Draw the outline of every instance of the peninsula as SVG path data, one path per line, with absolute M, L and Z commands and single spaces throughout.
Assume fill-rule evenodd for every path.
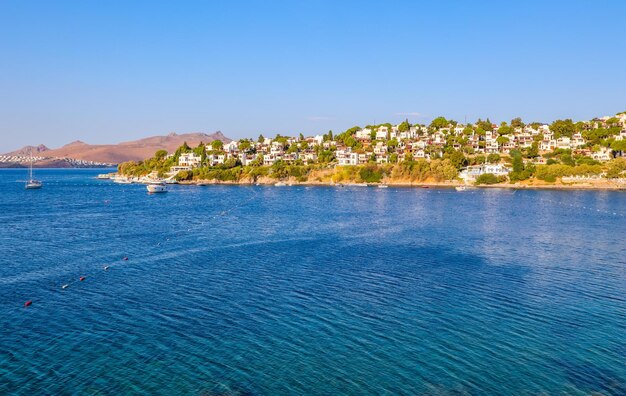
M 362 127 L 356 126 L 338 134 L 331 132 L 314 136 L 276 136 L 272 138 L 243 139 L 226 143 L 221 140 L 191 146 L 185 142 L 174 151 L 158 150 L 153 157 L 140 161 L 131 161 L 119 164 L 119 175 L 134 177 L 150 174 L 173 178 L 183 183 L 274 183 L 279 182 L 318 184 L 349 183 L 378 183 L 404 185 L 424 184 L 445 185 L 467 184 L 530 187 L 621 188 L 626 187 L 626 157 L 626 111 L 618 114 L 585 121 L 557 120 L 551 123 L 525 123 L 519 118 L 497 125 L 488 119 L 464 124 L 440 116 L 428 124 L 411 124 L 408 120 L 396 125 L 387 123 Z

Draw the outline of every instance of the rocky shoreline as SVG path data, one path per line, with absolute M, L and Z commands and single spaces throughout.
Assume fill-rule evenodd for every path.
M 385 185 L 390 187 L 409 188 L 452 188 L 464 186 L 473 188 L 498 189 L 559 190 L 602 190 L 617 191 L 626 190 L 626 185 L 621 185 L 617 183 L 605 181 L 578 183 L 568 183 L 560 182 L 550 183 L 534 180 L 527 182 L 517 183 L 513 184 L 509 183 L 504 183 L 488 185 L 468 185 L 459 181 L 449 181 L 445 182 L 429 181 L 418 182 L 385 180 L 380 183 L 361 183 L 354 181 L 349 181 L 338 183 L 323 181 L 298 181 L 294 179 L 290 180 L 279 180 L 271 178 L 260 178 L 255 181 L 253 180 L 231 181 L 209 180 L 202 180 L 182 181 L 178 183 L 181 185 L 194 185 L 199 186 L 222 185 L 252 185 L 273 186 L 280 182 L 285 186 L 351 187 L 356 186 L 363 186 L 376 187 L 380 185 Z

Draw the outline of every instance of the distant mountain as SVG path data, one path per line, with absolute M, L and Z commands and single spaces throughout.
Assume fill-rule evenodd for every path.
M 190 146 L 197 146 L 200 142 L 207 143 L 217 140 L 227 143 L 231 141 L 220 131 L 211 134 L 197 133 L 178 134 L 174 133 L 164 136 L 154 136 L 138 140 L 106 145 L 91 145 L 78 140 L 57 149 L 49 149 L 43 145 L 39 146 L 45 150 L 36 152 L 33 147 L 33 155 L 58 158 L 69 158 L 81 160 L 110 163 L 119 163 L 127 161 L 139 161 L 153 156 L 157 150 L 164 149 L 171 153 L 185 142 Z M 29 155 L 30 146 L 18 150 L 6 155 Z
M 39 154 L 50 150 L 47 146 L 41 144 L 37 146 L 31 146 L 29 145 L 24 147 L 20 149 L 6 154 L 6 155 L 11 156 L 30 156 L 31 152 L 33 156 L 39 156 Z

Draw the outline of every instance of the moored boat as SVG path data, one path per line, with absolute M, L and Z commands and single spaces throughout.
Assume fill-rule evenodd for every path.
M 33 162 L 32 153 L 31 151 L 30 161 L 29 174 L 29 178 L 25 185 L 26 190 L 27 189 L 39 189 L 41 188 L 43 183 L 40 181 L 33 178 L 33 172 L 32 168 Z
M 113 179 L 114 183 L 123 184 L 132 184 L 132 180 L 126 177 L 118 175 L 118 176 L 113 177 Z
M 167 188 L 165 184 L 166 183 L 158 182 L 152 182 L 154 183 L 147 184 L 146 188 L 149 193 L 163 193 L 167 192 Z
M 42 182 L 37 180 L 31 179 L 27 181 L 25 187 L 27 189 L 40 189 L 42 186 Z

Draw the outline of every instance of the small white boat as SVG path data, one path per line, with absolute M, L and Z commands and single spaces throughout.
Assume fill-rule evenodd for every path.
M 456 191 L 466 191 L 467 189 L 467 187 L 465 186 L 457 186 L 455 187 Z
M 286 186 L 286 183 L 282 182 L 278 182 L 273 185 L 279 187 L 282 186 Z
M 102 180 L 106 180 L 111 179 L 111 178 L 110 174 L 98 174 L 96 178 Z
M 156 183 L 151 183 L 146 186 L 148 192 L 151 193 L 163 193 L 167 192 L 167 188 L 165 184 L 166 183 L 160 183 L 154 182 Z
M 25 188 L 28 189 L 40 189 L 42 186 L 42 182 L 37 180 L 31 179 L 26 182 Z
M 380 184 L 382 185 L 378 185 L 378 188 L 388 188 L 388 185 Z
M 27 189 L 40 189 L 42 186 L 42 182 L 33 178 L 32 165 L 33 165 L 32 152 L 31 153 L 30 161 L 29 174 L 29 178 L 25 185 L 26 190 Z

